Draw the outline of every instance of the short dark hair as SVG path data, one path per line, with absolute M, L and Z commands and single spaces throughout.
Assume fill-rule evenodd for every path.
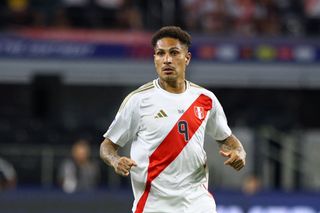
M 151 41 L 152 46 L 155 48 L 158 41 L 159 40 L 165 37 L 173 38 L 178 39 L 181 43 L 185 45 L 189 48 L 191 45 L 191 35 L 179 27 L 175 26 L 166 26 L 164 27 L 163 27 L 154 34 L 153 35 Z

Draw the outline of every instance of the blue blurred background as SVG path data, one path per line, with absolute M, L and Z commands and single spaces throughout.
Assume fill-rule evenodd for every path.
M 152 57 L 153 53 L 150 43 L 151 34 L 162 26 L 177 25 L 190 32 L 193 38 L 191 50 L 193 58 L 187 72 L 188 79 L 213 91 L 222 103 L 230 126 L 247 149 L 247 167 L 238 173 L 223 165 L 224 159 L 218 155 L 218 145 L 209 139 L 205 142 L 210 172 L 210 189 L 217 202 L 219 213 L 290 213 L 320 213 L 320 207 L 320 44 L 320 0 L 127 0 L 8 0 L 0 2 L 0 212 L 130 212 L 132 197 L 130 179 L 116 176 L 112 169 L 99 161 L 98 152 L 102 136 L 112 121 L 124 97 L 137 87 L 156 78 Z M 90 154 L 90 169 L 81 170 L 73 157 L 77 152 L 71 147 L 79 140 L 85 140 Z M 130 147 L 122 149 L 121 154 L 128 155 Z M 85 178 L 78 180 L 86 171 L 92 171 Z

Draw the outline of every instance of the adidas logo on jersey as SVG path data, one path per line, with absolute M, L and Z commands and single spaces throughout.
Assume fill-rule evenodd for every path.
M 154 118 L 159 118 L 168 117 L 166 113 L 161 109 Z
M 186 111 L 183 109 L 178 109 L 178 113 L 181 114 L 182 114 Z

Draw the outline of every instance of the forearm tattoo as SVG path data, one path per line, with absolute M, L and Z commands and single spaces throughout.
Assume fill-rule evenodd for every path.
M 119 159 L 119 155 L 117 153 L 118 147 L 116 146 L 112 146 L 111 143 L 107 144 L 107 143 L 103 145 L 100 150 L 100 155 L 104 162 L 109 165 L 112 166 L 113 166 L 113 163 L 117 161 Z
M 221 149 L 224 150 L 228 151 L 232 150 L 236 150 L 240 152 L 243 151 L 243 148 L 239 140 L 233 135 L 230 136 L 224 140 L 220 141 L 216 141 L 218 142 Z

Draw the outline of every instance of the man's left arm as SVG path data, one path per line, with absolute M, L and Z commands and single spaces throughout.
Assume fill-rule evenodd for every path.
M 224 163 L 225 165 L 229 165 L 238 171 L 242 169 L 245 165 L 246 152 L 245 151 L 241 143 L 238 139 L 237 137 L 232 134 L 224 140 L 222 141 L 217 141 L 220 145 L 220 154 L 225 157 L 229 157 L 228 158 Z

